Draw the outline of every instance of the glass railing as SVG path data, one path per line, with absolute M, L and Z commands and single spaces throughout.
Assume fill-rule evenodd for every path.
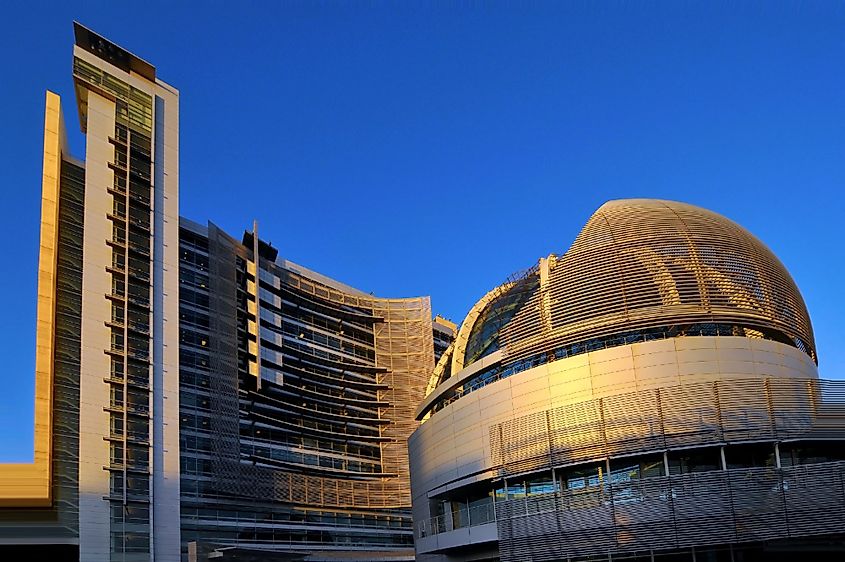
M 118 427 L 110 429 L 109 438 L 117 440 L 123 440 L 125 436 L 129 440 L 141 443 L 147 443 L 149 440 L 149 431 L 130 431 L 123 432 L 122 428 Z
M 143 297 L 136 295 L 130 294 L 128 297 L 129 302 L 136 305 L 144 307 L 149 308 L 150 303 L 149 298 Z
M 347 514 L 342 513 L 335 516 L 329 514 L 321 515 L 311 515 L 301 519 L 293 519 L 290 513 L 267 513 L 262 516 L 251 513 L 246 513 L 233 510 L 215 510 L 211 509 L 189 510 L 183 509 L 183 515 L 197 520 L 238 523 L 238 527 L 253 525 L 285 525 L 306 523 L 315 527 L 332 528 L 340 527 L 347 528 L 392 529 L 404 529 L 409 530 L 413 527 L 409 518 L 391 517 L 383 516 L 378 518 L 372 517 L 351 517 Z
M 468 506 L 453 510 L 449 513 L 421 521 L 417 528 L 417 537 L 422 538 L 463 528 L 482 525 L 496 522 L 496 510 L 493 502 L 470 507 Z
M 129 246 L 128 246 L 130 250 L 146 257 L 150 257 L 150 251 L 148 245 L 148 240 L 138 242 L 131 239 L 131 236 Z
M 147 219 L 135 217 L 130 214 L 129 217 L 129 223 L 133 226 L 149 231 L 150 229 L 150 222 L 148 218 Z
M 149 389 L 149 381 L 147 376 L 147 378 L 135 376 L 129 376 L 128 380 L 127 378 L 128 383 L 134 386 L 142 388 Z
M 149 359 L 149 351 L 138 349 L 128 348 L 127 353 L 128 356 L 138 360 L 145 361 Z

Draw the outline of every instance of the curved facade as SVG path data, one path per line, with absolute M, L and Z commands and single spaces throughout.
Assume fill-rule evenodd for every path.
M 433 329 L 429 298 L 379 299 L 278 257 L 276 250 L 248 231 L 239 243 L 211 223 L 207 228 L 181 219 L 180 349 L 182 462 L 181 495 L 182 534 L 186 553 L 192 541 L 202 557 L 214 552 L 247 558 L 300 560 L 308 558 L 405 560 L 413 553 L 406 440 L 416 425 L 413 415 L 434 365 Z
M 551 256 L 484 296 L 466 317 L 454 344 L 438 364 L 417 415 L 424 422 L 409 440 L 416 546 L 419 559 L 555 560 L 598 556 L 618 558 L 669 554 L 691 557 L 708 549 L 717 558 L 764 550 L 770 542 L 845 532 L 845 496 L 831 491 L 843 477 L 841 385 L 818 379 L 812 326 L 799 291 L 781 263 L 758 239 L 736 224 L 712 212 L 681 203 L 650 200 L 608 202 L 596 211 L 565 255 Z M 810 463 L 818 479 L 801 478 Z

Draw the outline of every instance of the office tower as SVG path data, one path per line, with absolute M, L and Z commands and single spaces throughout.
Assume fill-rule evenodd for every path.
M 73 74 L 80 125 L 86 136 L 85 161 L 75 160 L 66 150 L 61 101 L 56 94 L 47 93 L 42 208 L 41 252 L 39 267 L 37 441 L 45 446 L 34 461 L 50 465 L 39 504 L 50 505 L 48 515 L 22 511 L 21 518 L 36 520 L 34 535 L 45 542 L 76 543 L 82 560 L 149 560 L 152 554 L 163 560 L 179 546 L 178 367 L 178 347 L 170 345 L 178 336 L 178 92 L 157 78 L 154 67 L 76 23 Z M 3 529 L 4 536 L 16 531 Z
M 382 300 L 284 260 L 252 230 L 238 241 L 211 224 L 205 227 L 178 217 L 178 92 L 157 78 L 155 67 L 76 23 L 73 74 L 80 123 L 86 139 L 84 161 L 68 154 L 60 96 L 48 92 L 46 104 L 37 334 L 35 461 L 0 466 L 0 559 L 42 556 L 59 560 L 110 561 L 236 559 L 288 560 L 355 559 L 405 560 L 413 556 L 406 440 L 417 424 L 413 416 L 434 365 L 434 332 L 446 334 L 449 326 L 432 323 L 429 297 Z
M 237 241 L 211 223 L 204 227 L 183 218 L 180 241 L 180 344 L 183 542 L 195 549 L 199 560 L 211 553 L 225 557 L 265 559 L 321 559 L 331 553 L 332 560 L 357 559 L 404 560 L 413 555 L 406 439 L 416 426 L 414 414 L 434 365 L 433 329 L 429 298 L 382 299 L 349 287 L 279 257 L 277 250 L 250 231 Z
M 467 315 L 452 346 L 439 361 L 417 414 L 422 423 L 409 440 L 417 559 L 421 561 L 698 560 L 790 560 L 806 551 L 816 560 L 839 560 L 845 531 L 845 448 L 845 383 L 819 379 L 813 331 L 803 299 L 788 272 L 768 248 L 742 227 L 710 211 L 673 201 L 637 200 L 609 201 L 594 213 L 566 254 L 546 258 L 483 296 Z

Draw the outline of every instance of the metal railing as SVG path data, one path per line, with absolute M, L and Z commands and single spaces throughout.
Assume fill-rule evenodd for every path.
M 416 537 L 421 538 L 463 528 L 496 522 L 496 511 L 495 506 L 492 502 L 486 504 L 462 507 L 446 514 L 437 516 L 421 521 L 416 528 Z
M 421 521 L 415 527 L 415 537 L 419 539 L 470 527 L 496 522 L 502 561 L 552 561 L 575 556 L 753 541 L 845 532 L 845 462 L 830 462 L 781 468 L 746 468 L 657 477 L 613 483 L 607 480 L 600 485 L 578 490 L 567 490 L 509 499 L 470 508 L 464 508 Z
M 754 542 L 844 532 L 845 528 L 845 461 L 781 468 L 746 468 L 652 478 L 622 483 L 609 483 L 586 492 L 569 490 L 543 496 L 509 500 L 496 503 L 499 546 L 502 562 L 551 561 L 573 557 L 732 543 Z

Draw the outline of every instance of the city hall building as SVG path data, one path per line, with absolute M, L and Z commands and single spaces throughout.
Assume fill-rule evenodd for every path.
M 747 231 L 715 213 L 680 203 L 647 200 L 611 201 L 596 212 L 566 254 L 550 256 L 483 296 L 458 327 L 432 314 L 429 297 L 378 298 L 286 260 L 261 237 L 257 223 L 238 235 L 179 216 L 179 92 L 159 78 L 154 66 L 76 23 L 72 69 L 80 127 L 87 138 L 83 160 L 68 153 L 61 98 L 50 91 L 46 96 L 38 283 L 33 463 L 0 464 L 0 559 L 111 561 L 241 560 L 330 561 L 609 560 L 768 560 L 808 551 L 816 560 L 842 549 L 845 518 L 845 385 L 819 379 L 811 321 L 795 284 L 775 256 Z
M 550 256 L 483 296 L 467 315 L 451 348 L 441 356 L 416 416 L 422 423 L 409 440 L 416 552 L 419 562 L 499 560 L 511 562 L 582 560 L 678 561 L 789 560 L 841 560 L 845 549 L 845 382 L 819 380 L 813 331 L 804 302 L 788 272 L 767 247 L 742 227 L 713 212 L 677 202 L 635 199 L 608 202 L 595 212 L 566 253 Z
M 414 559 L 407 442 L 436 359 L 450 346 L 455 325 L 432 316 L 429 297 L 384 300 L 287 261 L 258 235 L 257 224 L 236 238 L 210 223 L 201 224 L 179 217 L 179 95 L 150 64 L 76 23 L 72 68 L 80 125 L 86 136 L 84 160 L 67 151 L 61 98 L 48 91 L 46 98 L 38 291 L 34 461 L 0 466 L 0 559 L 111 561 L 245 560 L 326 561 L 357 560 L 401 561 Z

